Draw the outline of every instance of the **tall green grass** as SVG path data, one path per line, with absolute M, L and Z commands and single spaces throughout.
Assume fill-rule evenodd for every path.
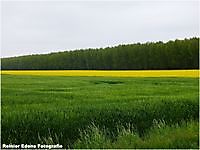
M 119 125 L 127 129 L 131 125 L 130 129 L 136 131 L 139 137 L 144 137 L 154 125 L 154 120 L 164 120 L 166 125 L 181 124 L 182 121 L 187 122 L 191 120 L 198 122 L 199 115 L 198 86 L 198 79 L 188 78 L 121 78 L 87 77 L 56 77 L 22 76 L 2 75 L 2 143 L 13 143 L 18 144 L 25 143 L 29 144 L 46 143 L 59 143 L 66 147 L 72 147 L 77 140 L 81 138 L 80 131 L 84 131 L 92 123 L 99 127 L 97 129 L 106 131 L 106 136 L 115 141 L 119 134 L 118 129 Z
M 165 123 L 161 122 L 157 124 L 154 124 L 154 125 L 148 132 L 145 136 L 140 137 L 138 133 L 130 128 L 126 128 L 122 126 L 119 126 L 118 135 L 115 140 L 113 140 L 106 136 L 106 131 L 100 129 L 96 126 L 94 124 L 88 127 L 88 129 L 80 132 L 81 137 L 74 144 L 73 148 L 112 148 L 116 149 L 127 148 L 125 149 L 134 148 L 143 148 L 141 149 L 148 148 L 154 149 L 157 148 L 176 148 L 180 149 L 187 148 L 191 148 L 195 149 L 199 148 L 199 124 L 200 123 L 191 121 L 192 122 L 187 123 L 183 122 L 179 125 L 177 124 L 171 126 L 167 126 Z

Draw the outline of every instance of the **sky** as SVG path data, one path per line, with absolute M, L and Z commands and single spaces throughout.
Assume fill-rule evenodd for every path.
M 143 1 L 139 0 L 127 1 L 122 0 L 120 1 L 67 1 L 57 0 L 29 1 L 19 1 L 3 0 L 1 3 L 1 57 L 9 57 L 34 54 L 41 54 L 62 51 L 79 49 L 104 47 L 111 46 L 115 46 L 121 44 L 128 44 L 140 42 L 142 43 L 150 41 L 165 41 L 177 39 L 181 39 L 199 36 L 199 18 L 198 13 L 199 5 L 198 0 L 176 1 L 169 0 L 162 1 L 155 0 Z

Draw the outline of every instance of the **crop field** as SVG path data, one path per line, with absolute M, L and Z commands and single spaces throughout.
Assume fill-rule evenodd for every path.
M 133 70 L 120 71 L 114 70 L 116 71 L 106 70 L 107 71 L 99 70 L 33 70 L 23 71 L 18 70 L 18 71 L 11 70 L 9 71 L 1 71 L 1 74 L 21 75 L 31 75 L 50 76 L 94 76 L 113 77 L 199 77 L 199 70 L 144 70 L 146 71 L 142 70 L 133 71 Z
M 132 72 L 128 73 L 117 71 L 110 72 L 100 71 L 95 76 L 91 70 L 91 74 L 75 71 L 55 71 L 51 72 L 45 71 L 1 71 L 2 84 L 1 97 L 2 101 L 1 114 L 1 137 L 2 143 L 9 144 L 19 144 L 23 143 L 30 144 L 61 144 L 66 148 L 199 148 L 199 85 L 198 70 L 186 71 L 182 70 L 179 74 L 172 71 L 160 72 L 160 77 L 155 70 L 150 75 L 139 70 L 137 76 Z

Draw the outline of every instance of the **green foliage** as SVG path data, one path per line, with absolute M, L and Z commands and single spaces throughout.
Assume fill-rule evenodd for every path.
M 186 122 L 191 120 L 198 121 L 199 115 L 199 107 L 198 78 L 122 78 L 100 77 L 52 77 L 32 76 L 2 75 L 2 116 L 1 129 L 2 127 L 1 137 L 2 143 L 13 143 L 18 144 L 25 143 L 29 144 L 46 143 L 59 143 L 71 147 L 80 137 L 80 130 L 83 131 L 93 122 L 100 130 L 104 130 L 107 137 L 114 141 L 118 135 L 119 126 L 122 126 L 126 129 L 131 128 L 131 131 L 135 131 L 140 137 L 145 136 L 154 125 L 156 120 L 164 120 L 166 125 L 181 124 L 183 120 Z M 95 137 L 97 141 L 103 142 L 102 134 L 99 132 L 99 136 Z
M 88 70 L 96 69 L 97 70 L 116 70 L 149 69 L 199 69 L 199 38 L 193 38 L 189 39 L 170 41 L 166 43 L 160 42 L 139 44 L 141 43 L 125 45 L 120 45 L 115 47 L 111 47 L 96 49 L 90 49 L 82 50 L 70 51 L 39 55 L 22 56 L 18 57 L 6 58 L 1 59 L 2 69 L 9 70 L 9 69 L 18 70 L 27 70 L 57 70 L 61 69 L 64 70 L 68 70 L 72 69 L 77 70 L 83 69 Z
M 107 138 L 101 130 L 100 132 L 100 129 L 93 124 L 87 128 L 90 128 L 85 130 L 84 129 L 81 133 L 80 131 L 80 139 L 77 140 L 74 145 L 73 148 L 93 148 L 91 147 L 96 148 L 106 148 L 108 147 L 110 143 L 110 139 Z
M 80 133 L 81 135 L 80 139 L 79 139 L 74 143 L 73 148 L 79 148 L 77 149 L 84 148 L 107 148 L 118 149 L 125 148 L 127 149 L 132 148 L 130 149 L 137 148 L 144 149 L 149 148 L 153 149 L 158 148 L 162 149 L 163 148 L 177 148 L 179 149 L 192 148 L 196 149 L 199 148 L 199 123 L 197 122 L 192 121 L 188 123 L 184 122 L 179 125 L 176 125 L 168 126 L 164 124 L 158 124 L 149 130 L 149 131 L 145 136 L 141 137 L 139 136 L 137 132 L 132 131 L 130 128 L 126 129 L 123 126 L 119 127 L 123 129 L 124 130 L 119 130 L 118 136 L 117 136 L 116 140 L 112 140 L 108 137 L 106 135 L 104 130 L 101 130 L 97 127 L 93 125 L 89 127 L 85 132 L 85 130 Z

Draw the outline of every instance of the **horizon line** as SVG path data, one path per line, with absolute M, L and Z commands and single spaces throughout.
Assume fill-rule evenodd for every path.
M 50 52 L 38 53 L 26 54 L 11 56 L 4 56 L 2 57 L 1 55 L 1 59 L 8 58 L 23 57 L 27 56 L 42 55 L 46 55 L 55 53 L 64 52 L 76 51 L 81 50 L 96 49 L 112 48 L 115 47 L 122 45 L 126 45 L 139 44 L 154 43 L 161 42 L 166 43 L 171 41 L 180 40 L 190 39 L 195 38 L 199 38 L 199 36 L 192 36 L 190 37 L 181 38 L 177 38 L 165 40 L 156 40 L 141 42 L 125 43 L 121 43 L 117 44 L 104 46 L 100 47 L 89 47 L 79 48 L 75 48 L 63 50 L 52 51 Z M 3 51 L 2 49 L 1 52 Z

